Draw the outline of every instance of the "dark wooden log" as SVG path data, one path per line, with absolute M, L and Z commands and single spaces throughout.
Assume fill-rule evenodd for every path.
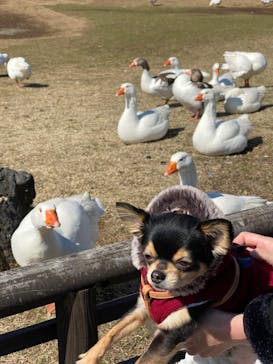
M 79 354 L 85 352 L 97 342 L 98 338 L 96 312 L 96 293 L 94 288 L 93 288 L 83 290 L 76 292 L 70 292 L 68 293 L 56 302 L 56 314 L 58 338 L 59 360 L 59 364 L 75 364 Z
M 55 319 L 51 319 L 40 323 L 0 335 L 0 356 L 9 354 L 13 352 L 25 349 L 57 338 L 56 321 Z
M 62 332 L 66 333 L 63 327 L 60 331 L 60 322 L 59 325 L 59 331 L 57 336 L 57 319 L 51 319 L 40 323 L 6 333 L 0 334 L 0 356 L 5 355 L 37 345 L 58 338 Z M 96 307 L 96 317 L 98 325 L 118 319 L 132 308 L 136 302 L 139 293 L 135 293 L 106 302 L 98 304 Z M 61 344 L 61 348 L 62 354 L 60 353 L 61 358 L 64 358 L 66 343 L 65 345 Z M 57 311 L 60 309 L 57 302 Z M 59 320 L 61 319 L 60 315 L 57 314 Z
M 75 254 L 45 261 L 43 263 L 21 268 L 11 270 L 0 273 L 0 318 L 9 315 L 53 301 L 70 291 L 76 291 L 90 287 L 94 283 L 134 273 L 138 275 L 131 262 L 130 245 L 128 242 L 110 244 L 105 246 Z M 273 205 L 269 205 L 262 208 L 258 208 L 227 216 L 228 219 L 233 223 L 236 235 L 243 230 L 258 232 L 267 235 L 273 235 Z

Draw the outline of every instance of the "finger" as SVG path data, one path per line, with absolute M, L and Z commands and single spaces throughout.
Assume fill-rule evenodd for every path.
M 249 232 L 242 232 L 236 237 L 235 238 L 233 241 L 235 243 L 243 245 L 247 245 L 248 247 L 255 248 L 257 245 L 261 240 L 261 235 Z

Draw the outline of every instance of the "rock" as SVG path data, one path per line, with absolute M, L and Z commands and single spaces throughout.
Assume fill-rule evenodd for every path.
M 23 171 L 17 171 L 6 168 L 0 168 L 0 271 L 10 269 L 15 263 L 11 252 L 10 241 L 11 236 L 23 218 L 32 208 L 32 203 L 35 196 L 34 177 L 30 174 Z

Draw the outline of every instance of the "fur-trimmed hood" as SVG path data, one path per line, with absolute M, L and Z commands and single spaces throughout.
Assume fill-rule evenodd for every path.
M 156 214 L 166 212 L 178 211 L 182 213 L 191 215 L 203 221 L 205 220 L 224 217 L 223 213 L 205 193 L 194 187 L 178 185 L 166 189 L 161 192 L 151 200 L 146 209 L 150 214 Z M 131 253 L 133 265 L 138 269 L 146 266 L 141 244 L 136 236 L 132 240 L 132 248 Z

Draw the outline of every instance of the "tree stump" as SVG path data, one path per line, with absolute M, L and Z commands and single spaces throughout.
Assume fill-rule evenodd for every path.
M 32 203 L 35 196 L 34 177 L 30 174 L 23 171 L 17 171 L 6 168 L 0 168 L 0 271 L 9 269 L 13 266 L 15 262 L 11 251 L 10 240 L 13 233 L 23 218 L 32 208 Z

